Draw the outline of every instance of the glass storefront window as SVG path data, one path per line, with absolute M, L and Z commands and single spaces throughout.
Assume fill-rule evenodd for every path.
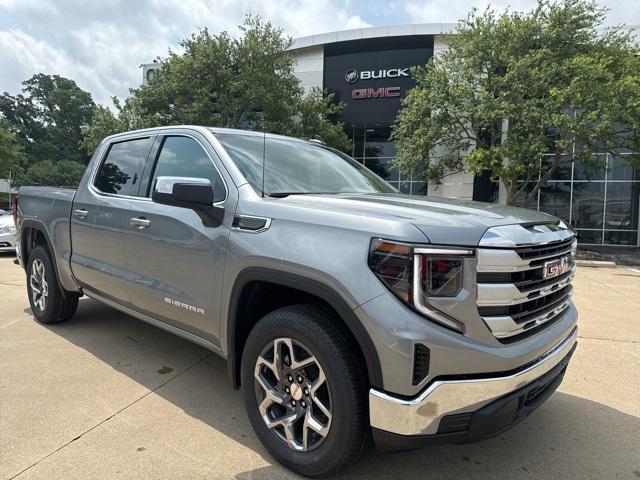
M 608 173 L 608 180 L 623 180 L 627 181 L 640 180 L 637 175 L 637 171 L 629 164 L 624 162 L 624 154 L 617 157 L 609 156 Z
M 579 243 L 586 244 L 602 244 L 602 230 L 586 230 L 576 229 L 577 237 Z
M 551 180 L 571 180 L 572 176 L 572 165 L 571 156 L 566 155 L 562 157 L 559 165 L 556 170 L 552 175 Z M 543 169 L 544 168 L 548 166 L 553 162 L 554 155 L 543 155 L 542 162 Z M 543 170 L 542 172 L 544 175 L 545 171 Z
M 366 138 L 366 146 L 365 150 L 367 158 L 372 157 L 381 157 L 388 158 L 395 157 L 397 152 L 396 149 L 395 142 L 389 140 L 391 133 L 391 128 L 388 126 L 384 127 L 377 126 L 373 127 L 366 128 L 367 135 Z
M 517 195 L 514 204 L 515 206 L 524 207 L 525 202 L 527 197 L 531 191 L 535 184 L 532 182 L 526 182 L 525 188 L 520 191 Z M 538 210 L 538 196 L 536 195 L 530 202 L 526 207 L 534 210 Z M 522 185 L 523 181 L 519 184 Z
M 412 184 L 412 192 L 411 190 L 412 195 L 427 195 L 427 184 L 426 182 L 418 181 L 413 181 Z
M 382 178 L 390 182 L 398 182 L 400 178 L 398 170 L 392 167 L 392 159 L 370 158 L 364 159 L 364 165 L 375 173 Z
M 605 231 L 605 244 L 616 245 L 629 245 L 633 246 L 637 245 L 638 237 L 638 232 L 626 231 Z
M 594 154 L 592 159 L 587 162 L 580 160 L 575 161 L 573 180 L 584 180 L 591 181 L 604 180 L 605 178 L 607 154 Z
M 550 182 L 540 189 L 540 210 L 556 216 L 568 222 L 570 218 L 570 208 L 571 186 L 571 182 Z
M 402 183 L 401 181 L 399 187 L 400 193 L 407 194 L 411 194 L 411 184 L 412 182 L 407 181 L 403 181 Z
M 605 228 L 609 229 L 628 230 L 638 230 L 638 204 L 637 199 L 640 194 L 640 182 L 608 182 L 607 187 L 606 212 Z
M 572 217 L 571 221 L 572 225 L 578 228 L 602 228 L 603 224 L 604 208 L 604 198 L 605 182 L 573 182 Z

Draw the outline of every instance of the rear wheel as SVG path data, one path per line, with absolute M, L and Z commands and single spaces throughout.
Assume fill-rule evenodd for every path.
M 51 258 L 48 251 L 43 246 L 37 246 L 31 252 L 27 268 L 27 287 L 30 305 L 33 313 L 37 320 L 46 324 L 56 323 L 70 319 L 77 309 L 79 296 L 75 293 L 65 292 L 59 286 Z
M 360 367 L 352 349 L 331 313 L 312 305 L 296 305 L 277 310 L 264 317 L 251 331 L 243 353 L 242 366 L 242 386 L 246 408 L 253 427 L 263 444 L 277 460 L 295 472 L 308 476 L 327 476 L 341 469 L 363 449 L 367 430 L 366 389 Z

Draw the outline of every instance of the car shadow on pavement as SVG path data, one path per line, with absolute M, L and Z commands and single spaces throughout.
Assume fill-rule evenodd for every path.
M 640 474 L 640 418 L 619 411 L 599 403 L 557 391 L 540 409 L 511 430 L 480 443 L 463 445 L 449 445 L 391 454 L 381 454 L 372 447 L 339 478 L 363 479 L 380 478 L 526 478 L 639 478 Z M 257 440 L 246 417 L 240 393 L 231 388 L 224 360 L 200 347 L 89 299 L 83 299 L 76 315 L 70 322 L 45 327 L 119 371 L 148 388 L 192 417 L 257 453 L 270 465 L 237 474 L 238 479 L 298 478 L 275 462 Z M 181 370 L 170 364 L 169 357 L 176 359 L 176 355 L 190 360 Z

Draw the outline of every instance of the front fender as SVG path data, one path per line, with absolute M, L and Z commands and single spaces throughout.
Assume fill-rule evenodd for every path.
M 382 388 L 382 374 L 379 359 L 374 345 L 366 330 L 345 299 L 340 296 L 334 289 L 322 282 L 288 272 L 262 267 L 248 267 L 238 274 L 232 287 L 227 312 L 225 334 L 221 344 L 226 347 L 226 355 L 229 374 L 235 389 L 239 386 L 238 380 L 241 352 L 236 350 L 236 322 L 241 294 L 245 286 L 251 282 L 260 281 L 279 285 L 295 289 L 317 297 L 331 306 L 343 320 L 358 344 L 363 354 L 367 368 L 370 385 Z

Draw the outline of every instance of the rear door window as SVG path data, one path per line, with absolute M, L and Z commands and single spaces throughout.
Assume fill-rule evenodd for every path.
M 146 160 L 152 145 L 152 138 L 143 138 L 113 143 L 110 147 L 105 159 L 95 180 L 95 187 L 104 193 L 131 196 L 137 196 L 140 183 Z

